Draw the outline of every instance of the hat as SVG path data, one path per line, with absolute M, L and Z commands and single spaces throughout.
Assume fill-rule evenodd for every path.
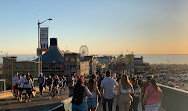
M 55 75 L 56 80 L 58 77 L 58 75 Z
M 82 78 L 80 78 L 76 81 L 78 82 L 81 81 L 83 83 L 84 82 Z

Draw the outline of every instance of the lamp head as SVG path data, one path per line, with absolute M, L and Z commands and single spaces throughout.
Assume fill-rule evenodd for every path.
M 50 20 L 54 20 L 51 18 L 47 19 Z

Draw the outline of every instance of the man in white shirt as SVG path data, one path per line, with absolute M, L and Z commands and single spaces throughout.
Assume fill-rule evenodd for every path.
M 14 78 L 13 79 L 13 96 L 14 94 L 16 98 L 18 94 L 18 82 L 19 78 L 18 77 L 18 73 L 16 73 Z
M 108 102 L 108 107 L 109 111 L 112 111 L 112 107 L 113 103 L 114 92 L 113 92 L 115 87 L 119 86 L 118 85 L 116 81 L 110 77 L 111 75 L 109 71 L 107 71 L 106 74 L 106 78 L 102 80 L 101 85 L 101 100 L 103 103 L 103 111 L 106 111 L 106 102 Z

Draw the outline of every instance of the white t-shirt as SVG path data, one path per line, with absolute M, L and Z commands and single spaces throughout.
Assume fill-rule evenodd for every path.
M 26 78 L 22 76 L 21 80 L 20 78 L 20 85 L 21 83 L 20 87 L 22 88 L 25 88 Z
M 19 80 L 18 76 L 15 76 L 13 79 L 13 85 L 16 86 L 14 85 L 18 84 L 18 80 Z
M 29 80 L 26 79 L 26 83 L 28 84 L 25 84 L 25 88 L 32 88 L 33 84 L 33 81 L 31 79 Z

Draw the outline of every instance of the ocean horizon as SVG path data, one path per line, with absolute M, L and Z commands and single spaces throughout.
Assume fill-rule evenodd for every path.
M 146 62 L 152 64 L 188 64 L 188 54 L 135 54 L 135 57 L 141 57 L 142 55 L 144 62 Z M 34 60 L 38 57 L 36 55 L 32 54 L 26 54 L 24 55 L 6 55 L 9 56 L 15 56 L 17 57 L 17 61 L 28 60 Z M 4 63 L 3 62 L 2 56 L 3 57 L 7 56 L 5 55 L 0 55 L 0 64 Z M 104 56 L 100 54 L 100 55 L 97 56 Z M 111 55 L 114 56 L 119 56 L 117 55 Z M 110 55 L 109 53 L 108 56 Z M 106 53 L 105 55 L 107 55 Z

